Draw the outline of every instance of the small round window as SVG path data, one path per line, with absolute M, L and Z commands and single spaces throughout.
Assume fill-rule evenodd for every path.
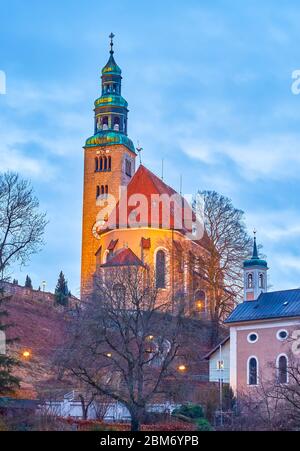
M 277 333 L 277 339 L 281 341 L 283 341 L 287 339 L 288 337 L 288 332 L 285 330 L 279 330 Z
M 247 338 L 247 339 L 249 343 L 253 343 L 257 342 L 258 338 L 258 334 L 253 332 L 249 334 Z

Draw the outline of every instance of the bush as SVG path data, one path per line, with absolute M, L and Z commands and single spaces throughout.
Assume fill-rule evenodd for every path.
M 203 409 L 201 405 L 193 404 L 187 404 L 181 406 L 173 411 L 172 414 L 174 416 L 183 416 L 194 420 L 195 419 L 203 418 L 204 414 Z
M 208 420 L 204 419 L 205 418 L 201 418 L 196 420 L 197 430 L 200 431 L 213 431 L 213 429 L 211 425 Z

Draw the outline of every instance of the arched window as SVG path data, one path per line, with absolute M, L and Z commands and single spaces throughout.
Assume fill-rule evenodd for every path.
M 156 272 L 156 288 L 165 288 L 166 286 L 166 260 L 165 253 L 163 250 L 159 250 L 156 254 L 156 266 L 155 264 Z
M 253 274 L 249 273 L 251 274 L 248 274 L 247 281 L 247 287 L 249 288 L 253 288 Z
M 108 159 L 108 170 L 111 171 L 112 165 L 111 156 L 109 156 Z
M 100 188 L 101 187 L 97 186 L 96 193 L 96 198 L 98 198 L 100 194 Z
M 108 194 L 108 185 L 105 185 L 105 194 Z
M 102 122 L 102 128 L 103 130 L 107 130 L 108 128 L 108 117 L 104 116 L 106 117 L 103 117 Z
M 103 159 L 104 158 L 100 157 L 99 162 L 99 170 L 102 171 L 103 171 Z
M 248 385 L 257 385 L 258 381 L 258 362 L 256 358 L 257 357 L 251 357 L 248 361 Z
M 264 288 L 264 276 L 265 275 L 261 274 L 259 276 L 259 288 Z
M 107 169 L 107 157 L 104 156 L 103 159 L 104 160 L 103 163 L 103 170 L 106 171 Z
M 118 117 L 114 117 L 114 127 L 113 127 L 115 131 L 119 131 L 120 129 L 120 118 Z
M 205 292 L 202 290 L 197 290 L 195 294 L 195 310 L 199 313 L 204 313 L 206 309 L 205 296 Z
M 288 361 L 286 356 L 285 355 L 281 355 L 277 360 L 277 372 L 278 382 L 281 384 L 286 384 L 288 381 Z
M 104 185 L 101 185 L 101 194 L 102 196 L 105 192 L 104 187 Z
M 99 169 L 99 160 L 97 156 L 95 159 L 95 171 L 98 171 Z

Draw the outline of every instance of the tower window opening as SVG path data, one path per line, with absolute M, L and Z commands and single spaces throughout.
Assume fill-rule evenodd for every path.
M 253 274 L 248 274 L 247 283 L 247 287 L 249 288 L 253 288 Z
M 263 288 L 262 289 L 264 288 L 264 276 L 265 275 L 261 274 L 259 276 L 259 288 Z
M 125 172 L 127 176 L 131 177 L 132 174 L 131 161 L 130 161 L 126 159 L 125 164 Z
M 102 171 L 103 169 L 103 159 L 104 158 L 100 157 L 100 161 L 99 164 L 100 162 L 99 166 L 99 170 Z
M 110 157 L 109 155 L 108 160 L 108 171 L 111 171 L 112 165 L 111 155 Z
M 118 117 L 114 117 L 114 127 L 113 127 L 115 131 L 119 131 L 120 129 L 120 118 Z
M 99 160 L 96 156 L 95 161 L 95 171 L 97 172 L 99 169 Z
M 107 196 L 108 192 L 108 185 L 105 185 L 105 193 Z
M 104 161 L 102 162 L 104 163 L 103 166 L 103 170 L 106 171 L 107 169 L 107 158 L 105 155 L 103 158 Z
M 101 185 L 101 195 L 105 194 L 105 190 L 104 185 Z
M 101 187 L 97 186 L 96 191 L 96 197 L 97 199 L 100 195 L 100 188 Z
M 106 115 L 104 118 L 103 116 L 102 123 L 102 129 L 104 130 L 108 130 L 108 118 Z

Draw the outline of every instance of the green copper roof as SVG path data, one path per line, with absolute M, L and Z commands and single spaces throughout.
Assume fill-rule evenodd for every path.
M 135 149 L 132 141 L 125 135 L 117 132 L 111 131 L 107 132 L 100 132 L 87 139 L 85 146 L 85 147 L 106 146 L 119 144 L 123 144 L 125 146 L 131 151 L 135 154 Z
M 248 260 L 245 260 L 243 265 L 244 267 L 245 268 L 255 266 L 260 266 L 267 267 L 267 262 L 265 260 L 261 259 L 252 259 L 252 258 Z
M 109 59 L 107 63 L 102 70 L 102 74 L 105 75 L 110 74 L 121 75 L 122 72 L 120 68 L 116 63 L 112 53 L 112 51 Z
M 118 95 L 110 95 L 104 94 L 106 95 L 103 95 L 95 101 L 95 107 L 103 106 L 108 105 L 112 105 L 125 107 L 127 108 L 128 107 L 128 103 L 127 102 L 122 96 Z
M 253 250 L 253 251 L 251 259 L 245 260 L 243 265 L 245 269 L 246 268 L 254 266 L 260 266 L 267 267 L 267 262 L 264 260 L 259 258 L 256 240 L 256 238 L 254 235 Z

